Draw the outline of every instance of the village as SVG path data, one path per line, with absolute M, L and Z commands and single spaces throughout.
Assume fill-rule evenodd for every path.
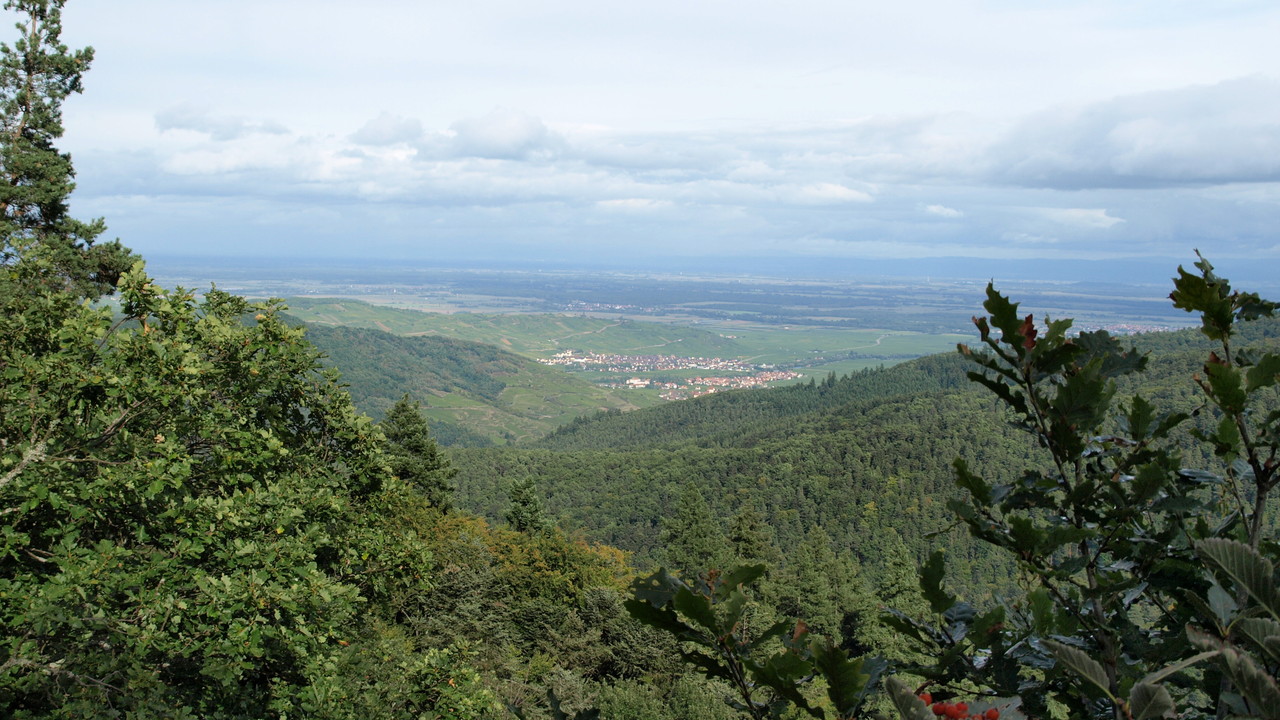
M 663 371 L 696 369 L 735 372 L 752 372 L 766 368 L 747 364 L 737 360 L 728 360 L 717 358 L 689 358 L 670 355 L 631 355 L 605 354 L 572 350 L 565 350 L 547 359 L 539 360 L 542 364 L 587 370 L 618 373 Z
M 642 377 L 632 377 L 621 383 L 605 383 L 609 387 L 637 389 L 658 388 L 663 390 L 661 397 L 667 400 L 678 400 L 701 396 L 722 390 L 764 387 L 771 383 L 797 379 L 803 376 L 797 372 L 772 369 L 772 366 L 755 366 L 740 361 L 717 358 L 689 358 L 667 355 L 626 355 L 593 353 L 567 349 L 540 363 L 576 369 L 618 373 L 653 372 L 696 369 L 751 374 L 728 376 L 700 376 L 678 381 L 660 381 Z

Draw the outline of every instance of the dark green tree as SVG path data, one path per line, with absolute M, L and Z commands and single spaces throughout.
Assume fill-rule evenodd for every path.
M 775 569 L 781 564 L 781 554 L 775 546 L 775 531 L 759 510 L 754 500 L 747 500 L 730 521 L 728 541 L 736 562 L 744 564 L 764 564 L 767 568 Z
M 838 557 L 833 550 L 831 538 L 821 526 L 814 526 L 807 533 L 803 542 L 788 557 L 788 565 L 779 573 L 776 591 L 778 610 L 785 616 L 797 617 L 805 621 L 812 630 L 841 643 L 846 614 L 866 604 L 866 597 L 856 597 L 857 588 L 853 585 L 858 574 L 849 557 Z
M 550 525 L 543 513 L 542 502 L 535 483 L 531 477 L 526 476 L 516 479 L 513 483 L 510 490 L 510 505 L 505 515 L 507 521 L 513 529 L 519 532 L 532 533 L 542 532 L 549 529 Z
M 70 155 L 55 148 L 54 141 L 63 135 L 61 105 L 68 96 L 82 91 L 82 77 L 94 56 L 91 47 L 71 52 L 61 41 L 61 13 L 65 0 L 6 0 L 4 9 L 17 12 L 23 19 L 16 25 L 21 34 L 12 46 L 0 43 L 0 264 L 9 264 L 36 254 L 45 260 L 46 278 L 63 284 L 79 295 L 92 298 L 111 293 L 120 276 L 138 259 L 117 241 L 94 244 L 106 228 L 102 219 L 84 222 L 69 217 L 68 198 L 75 186 Z
M 430 436 L 427 421 L 421 412 L 419 403 L 411 402 L 407 394 L 394 405 L 379 425 L 386 439 L 384 447 L 393 474 L 423 492 L 433 505 L 445 511 L 451 508 L 453 488 L 452 481 L 457 471 Z
M 702 570 L 724 567 L 729 555 L 729 549 L 724 540 L 724 530 L 712 513 L 704 497 L 694 484 L 685 484 L 677 500 L 674 515 L 663 518 L 660 539 L 669 564 L 686 574 L 695 573 Z

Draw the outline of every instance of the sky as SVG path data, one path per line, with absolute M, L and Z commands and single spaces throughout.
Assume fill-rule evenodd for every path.
M 63 17 L 66 43 L 96 48 L 84 93 L 65 103 L 66 148 L 79 172 L 74 212 L 107 219 L 111 234 L 144 254 L 431 260 L 629 263 L 724 258 L 811 263 L 952 258 L 1044 262 L 1130 258 L 1189 263 L 1197 248 L 1216 261 L 1280 270 L 1280 4 L 1270 0 L 901 0 L 769 0 L 589 0 L 367 0 L 357 3 L 322 0 L 70 0 Z

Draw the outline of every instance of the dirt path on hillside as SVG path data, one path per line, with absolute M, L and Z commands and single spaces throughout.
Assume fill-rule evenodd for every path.
M 596 330 L 579 332 L 557 338 L 553 338 L 549 339 L 559 348 L 561 341 L 573 337 L 592 334 L 598 334 L 611 328 L 620 326 L 623 321 L 618 321 L 612 324 L 602 327 Z

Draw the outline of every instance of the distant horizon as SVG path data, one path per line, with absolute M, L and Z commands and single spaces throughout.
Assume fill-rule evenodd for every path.
M 400 274 L 438 270 L 460 272 L 546 272 L 576 274 L 664 275 L 692 275 L 728 278 L 793 279 L 841 281 L 883 279 L 1013 283 L 1040 282 L 1170 287 L 1179 265 L 1193 271 L 1194 253 L 1185 258 L 1128 258 L 1116 260 L 997 260 L 966 258 L 919 258 L 901 259 L 706 257 L 642 258 L 623 264 L 611 259 L 528 259 L 438 258 L 428 261 L 399 257 L 284 256 L 280 255 L 242 256 L 165 253 L 143 254 L 151 275 L 173 275 L 203 269 L 217 273 L 247 274 L 256 277 L 285 268 L 299 274 L 316 273 L 326 276 L 346 270 L 357 270 L 366 277 L 371 273 Z M 1280 280 L 1268 265 L 1208 257 L 1218 274 L 1229 279 L 1234 287 L 1247 290 L 1280 290 Z

